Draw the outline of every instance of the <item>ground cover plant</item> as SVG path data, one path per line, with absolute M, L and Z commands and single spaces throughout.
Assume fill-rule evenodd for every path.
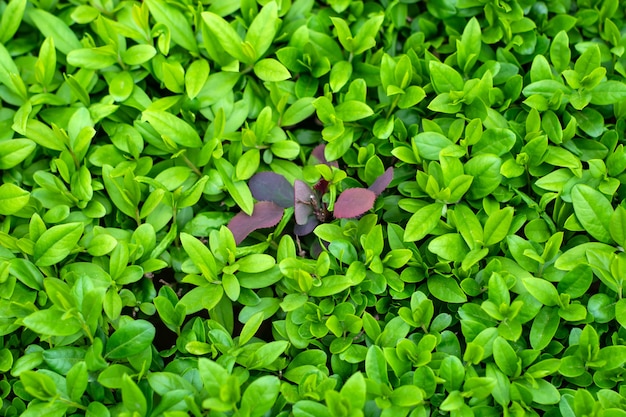
M 285 417 L 412 416 L 626 416 L 626 252 L 626 82 L 626 2 L 498 0 L 308 0 L 2 1 L 0 8 L 0 416 L 196 416 Z

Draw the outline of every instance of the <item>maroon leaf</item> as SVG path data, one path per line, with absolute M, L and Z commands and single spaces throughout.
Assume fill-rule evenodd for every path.
M 311 203 L 312 198 L 316 198 L 312 189 L 305 183 L 299 180 L 295 180 L 294 185 L 295 194 L 294 209 L 296 224 L 303 225 L 307 224 L 309 216 L 313 215 L 313 207 Z
M 321 144 L 314 148 L 311 155 L 316 159 L 318 160 L 320 164 L 326 164 L 330 166 L 333 166 L 338 168 L 339 166 L 337 161 L 328 162 L 325 157 L 325 144 Z
M 392 167 L 389 167 L 382 175 L 377 178 L 374 182 L 368 189 L 372 191 L 377 195 L 381 194 L 385 190 L 389 184 L 393 179 L 394 172 Z
M 237 244 L 241 243 L 249 234 L 255 230 L 275 226 L 282 219 L 284 209 L 272 202 L 266 201 L 255 203 L 252 215 L 250 216 L 243 212 L 239 213 L 232 218 L 228 225 L 234 237 Z
M 352 188 L 344 191 L 337 199 L 334 205 L 333 213 L 335 218 L 350 218 L 357 217 L 369 210 L 373 207 L 376 198 L 376 194 L 370 190 L 362 188 Z
M 281 175 L 271 172 L 261 172 L 256 174 L 250 179 L 248 184 L 254 198 L 260 201 L 270 201 L 284 208 L 292 207 L 294 203 L 294 187 Z
M 329 184 L 329 182 L 322 178 L 315 184 L 313 188 L 321 195 L 325 194 L 328 190 Z

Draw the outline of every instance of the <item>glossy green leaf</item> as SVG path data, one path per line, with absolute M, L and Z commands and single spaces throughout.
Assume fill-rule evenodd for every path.
M 135 320 L 118 329 L 112 334 L 106 344 L 106 357 L 110 359 L 122 359 L 140 353 L 149 347 L 154 339 L 156 331 L 152 324 L 144 320 Z
M 0 214 L 7 216 L 15 214 L 19 212 L 28 204 L 30 197 L 30 193 L 16 185 L 9 183 L 5 183 L 0 186 Z
M 169 139 L 182 146 L 193 148 L 198 148 L 202 146 L 202 142 L 196 130 L 185 121 L 166 111 L 147 110 L 142 113 L 144 119 L 149 122 L 156 131 L 161 135 Z
M 610 203 L 605 196 L 598 191 L 584 184 L 578 184 L 572 188 L 572 203 L 578 220 L 589 234 L 599 241 L 606 243 L 611 243 L 610 221 L 613 211 Z
M 467 297 L 454 278 L 449 278 L 435 274 L 427 279 L 428 288 L 432 295 L 439 300 L 449 303 L 462 303 L 467 301 Z
M 35 243 L 34 250 L 34 259 L 37 266 L 48 266 L 53 265 L 66 258 L 74 250 L 76 245 L 83 234 L 84 226 L 82 223 L 68 223 L 51 227 L 44 232 Z

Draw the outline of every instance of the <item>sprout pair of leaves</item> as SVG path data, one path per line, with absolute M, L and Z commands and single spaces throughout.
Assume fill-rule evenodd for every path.
M 312 188 L 302 180 L 295 180 L 293 187 L 282 175 L 271 172 L 262 172 L 255 175 L 249 180 L 249 187 L 254 198 L 258 200 L 251 215 L 241 212 L 232 218 L 228 225 L 237 243 L 241 243 L 250 233 L 258 229 L 273 227 L 279 223 L 286 208 L 294 207 L 294 215 L 296 223 L 294 233 L 299 236 L 311 233 L 318 224 L 326 222 L 333 218 L 352 218 L 360 216 L 372 208 L 377 197 L 389 184 L 393 178 L 393 168 L 388 168 L 382 175 L 378 177 L 369 188 L 349 188 L 342 192 L 335 201 L 332 213 L 328 209 L 327 203 L 322 202 L 322 196 L 327 192 L 328 182 L 322 179 Z

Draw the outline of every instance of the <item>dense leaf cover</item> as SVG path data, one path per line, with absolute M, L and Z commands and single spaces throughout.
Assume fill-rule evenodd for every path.
M 144 0 L 0 0 L 0 416 L 259 417 L 585 416 L 626 417 L 626 185 L 626 3 L 615 0 L 361 0 Z

